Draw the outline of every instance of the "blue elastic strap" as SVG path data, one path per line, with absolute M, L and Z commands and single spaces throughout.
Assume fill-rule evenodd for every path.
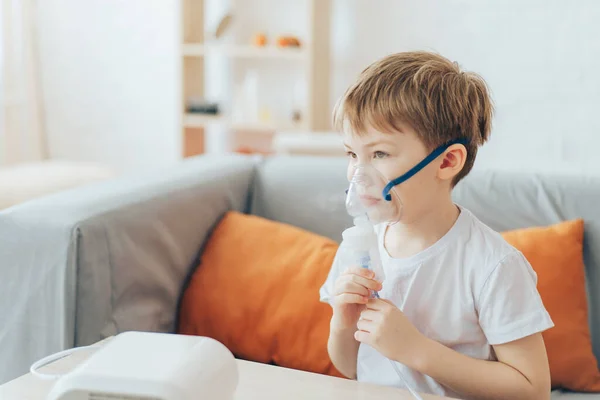
M 409 179 L 434 160 L 446 150 L 451 146 L 455 144 L 462 144 L 466 146 L 468 142 L 468 139 L 460 138 L 462 139 L 457 139 L 440 146 L 434 150 L 425 158 L 420 162 L 404 174 L 390 181 L 385 187 L 382 192 L 383 196 L 387 201 L 391 201 L 391 196 L 389 193 L 393 187 L 402 183 Z

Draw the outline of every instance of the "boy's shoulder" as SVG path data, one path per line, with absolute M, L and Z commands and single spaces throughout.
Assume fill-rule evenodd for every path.
M 461 212 L 468 221 L 465 231 L 459 238 L 460 243 L 457 244 L 464 248 L 466 257 L 470 260 L 469 264 L 484 274 L 489 274 L 495 269 L 501 267 L 507 268 L 516 267 L 524 267 L 529 269 L 530 265 L 524 256 L 520 251 L 505 240 L 501 233 L 494 230 L 483 222 L 467 209 L 461 207 Z
M 469 210 L 461 206 L 461 216 L 465 218 L 468 222 L 468 230 L 469 236 L 463 238 L 468 242 L 473 241 L 473 245 L 485 244 L 486 250 L 502 253 L 516 250 L 513 246 L 508 243 L 501 234 L 487 225 L 483 222 Z
M 468 209 L 459 205 L 461 212 L 455 224 L 447 234 L 429 249 L 425 251 L 429 256 L 425 258 L 448 271 L 448 265 L 455 265 L 477 281 L 487 279 L 496 269 L 500 268 L 505 272 L 510 273 L 510 268 L 525 269 L 531 274 L 532 270 L 530 264 L 521 252 L 505 240 L 501 233 L 494 230 L 483 222 Z M 386 223 L 375 225 L 375 230 L 381 242 L 386 229 Z

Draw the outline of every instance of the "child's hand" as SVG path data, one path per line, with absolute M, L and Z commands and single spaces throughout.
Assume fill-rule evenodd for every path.
M 426 337 L 419 332 L 401 310 L 389 301 L 380 299 L 370 299 L 365 309 L 361 312 L 360 317 L 357 323 L 358 331 L 355 332 L 355 339 L 372 347 L 388 358 L 402 363 L 410 367 L 414 364 L 415 360 L 420 354 L 426 342 Z
M 369 300 L 370 290 L 381 290 L 382 286 L 380 282 L 374 280 L 374 272 L 364 268 L 353 268 L 340 275 L 336 281 L 334 289 L 334 312 L 332 322 L 332 327 L 339 330 L 356 329 L 356 325 L 362 311 Z

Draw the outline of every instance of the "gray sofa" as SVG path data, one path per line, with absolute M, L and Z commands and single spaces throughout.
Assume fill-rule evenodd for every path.
M 179 294 L 190 269 L 211 229 L 227 210 L 237 210 L 292 224 L 338 240 L 350 222 L 344 209 L 345 159 L 300 157 L 261 158 L 230 155 L 189 159 L 170 169 L 139 174 L 87 186 L 35 200 L 0 212 L 0 384 L 25 372 L 32 362 L 41 357 L 68 347 L 86 345 L 126 330 L 173 332 Z M 595 354 L 600 357 L 600 264 L 600 178 L 578 175 L 543 176 L 539 174 L 482 171 L 473 173 L 455 189 L 455 199 L 496 230 L 551 224 L 563 220 L 580 217 L 586 219 L 586 239 L 585 252 L 591 321 Z M 553 397 L 562 399 L 595 398 L 600 396 L 555 392 Z

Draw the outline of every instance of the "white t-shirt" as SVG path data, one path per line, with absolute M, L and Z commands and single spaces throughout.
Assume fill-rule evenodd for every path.
M 503 239 L 501 235 L 488 227 L 467 210 L 461 207 L 460 215 L 451 229 L 438 241 L 428 248 L 410 257 L 401 259 L 392 258 L 383 246 L 385 225 L 376 226 L 378 241 L 385 278 L 380 296 L 393 302 L 410 320 L 421 333 L 461 353 L 478 359 L 493 360 L 494 356 L 491 345 L 506 343 L 554 327 L 553 323 L 542 302 L 536 287 L 538 277 L 522 254 Z M 361 344 L 358 351 L 357 380 L 391 386 L 404 387 L 389 360 L 369 346 Z M 458 395 L 427 376 L 414 371 L 398 363 L 401 372 L 412 388 L 420 392 L 449 396 Z M 349 266 L 339 264 L 337 255 L 328 277 L 320 291 L 321 301 L 331 303 L 334 283 L 339 274 Z

